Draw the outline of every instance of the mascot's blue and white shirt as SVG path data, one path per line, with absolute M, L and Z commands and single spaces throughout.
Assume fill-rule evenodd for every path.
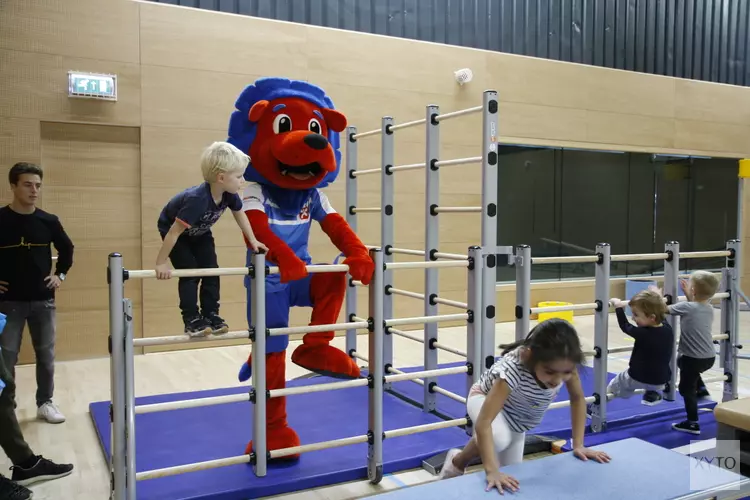
M 259 183 L 249 183 L 243 193 L 243 211 L 254 210 L 260 210 L 266 214 L 271 230 L 290 247 L 299 258 L 307 264 L 311 264 L 311 257 L 308 250 L 308 245 L 311 220 L 315 220 L 319 223 L 329 214 L 336 212 L 330 203 L 326 195 L 319 189 L 311 189 L 299 212 L 292 214 L 283 212 L 279 207 L 269 196 L 267 189 Z

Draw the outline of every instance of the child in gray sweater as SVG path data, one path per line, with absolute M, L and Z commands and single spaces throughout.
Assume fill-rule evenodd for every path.
M 712 330 L 714 315 L 714 307 L 709 301 L 716 293 L 720 282 L 714 274 L 704 271 L 696 271 L 692 273 L 689 281 L 681 280 L 680 284 L 685 294 L 687 301 L 669 305 L 669 313 L 680 317 L 680 339 L 678 349 L 678 366 L 680 370 L 679 392 L 683 398 L 688 419 L 672 425 L 673 429 L 684 432 L 699 435 L 698 412 L 697 399 L 709 395 L 701 378 L 702 373 L 708 370 L 714 365 L 716 356 L 712 336 Z

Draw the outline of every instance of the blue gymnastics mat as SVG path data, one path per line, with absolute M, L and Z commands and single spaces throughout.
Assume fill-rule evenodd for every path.
M 716 438 L 718 426 L 711 410 L 699 411 L 699 423 L 701 427 L 701 432 L 700 436 L 677 431 L 672 429 L 671 424 L 684 420 L 684 415 L 662 415 L 646 421 L 642 421 L 625 424 L 615 428 L 609 428 L 601 433 L 585 433 L 584 443 L 587 447 L 599 445 L 632 437 L 640 439 L 667 449 L 672 449 L 688 445 L 695 442 Z M 561 451 L 572 451 L 572 446 L 569 438 Z
M 666 401 L 654 406 L 641 405 L 641 396 L 637 395 L 628 399 L 617 399 L 608 402 L 607 409 L 608 428 L 613 429 L 632 423 L 668 415 L 684 414 L 684 402 L 680 395 L 676 393 L 674 401 Z M 530 432 L 534 434 L 563 438 L 571 437 L 570 408 L 560 408 L 548 411 L 540 424 Z M 436 400 L 436 411 L 450 418 L 463 418 L 467 414 L 465 405 L 437 393 Z M 421 405 L 423 398 L 423 388 L 407 380 L 392 385 L 392 391 Z M 438 383 L 440 387 L 463 396 L 466 396 L 466 374 L 458 374 L 438 377 Z M 579 372 L 584 394 L 588 396 L 594 392 L 594 372 L 591 366 L 580 366 Z M 708 400 L 699 400 L 699 408 L 713 408 L 716 402 Z M 555 401 L 562 401 L 570 399 L 564 385 Z M 465 363 L 458 362 L 440 365 L 440 369 L 461 366 Z M 405 372 L 422 371 L 422 367 L 399 368 Z M 615 377 L 616 373 L 608 373 L 608 381 Z
M 738 474 L 635 438 L 630 438 L 592 447 L 607 453 L 613 459 L 604 465 L 592 460 L 583 462 L 570 453 L 565 453 L 504 467 L 502 471 L 518 479 L 519 491 L 500 496 L 497 490 L 485 491 L 486 481 L 484 472 L 473 473 L 442 481 L 435 481 L 382 494 L 368 497 L 380 500 L 413 500 L 429 498 L 445 500 L 457 500 L 485 498 L 541 499 L 550 500 L 590 500 L 605 498 L 609 500 L 654 499 L 676 499 L 703 491 L 702 499 L 717 495 L 721 491 L 737 494 L 750 490 L 750 481 Z
M 349 481 L 367 479 L 367 444 L 358 444 L 303 454 L 298 462 L 269 465 L 267 477 L 257 479 L 250 465 L 244 464 L 137 482 L 137 498 L 141 500 L 206 499 L 241 500 L 291 492 Z M 136 472 L 241 455 L 251 437 L 252 421 L 252 403 L 246 402 L 136 415 Z M 365 387 L 290 396 L 286 397 L 290 424 L 298 433 L 303 444 L 367 434 L 367 419 L 368 391 Z M 459 428 L 449 428 L 429 432 L 429 436 L 418 434 L 389 439 L 384 442 L 384 474 L 407 469 L 420 467 L 423 460 L 451 448 L 464 446 L 468 438 L 464 430 Z M 395 397 L 387 394 L 384 399 L 384 429 L 388 430 L 437 422 L 441 419 Z M 109 400 L 90 404 L 90 413 L 105 456 L 110 454 Z M 247 386 L 223 389 L 137 398 L 137 405 L 241 393 L 249 391 Z M 337 381 L 325 376 L 286 382 L 288 386 L 300 386 Z

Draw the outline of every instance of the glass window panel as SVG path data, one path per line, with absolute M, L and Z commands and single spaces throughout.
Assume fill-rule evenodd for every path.
M 559 243 L 562 255 L 575 255 L 594 254 L 597 242 L 609 242 L 612 254 L 627 253 L 628 202 L 629 186 L 629 155 L 591 151 L 563 150 L 562 154 L 561 207 L 561 239 Z M 570 264 L 562 266 L 561 273 L 562 279 L 592 277 L 594 272 L 594 264 Z M 625 265 L 613 265 L 612 274 L 625 274 Z
M 654 233 L 654 204 L 655 182 L 654 165 L 651 160 L 651 155 L 642 153 L 630 153 L 629 158 L 629 190 L 627 236 L 627 249 L 625 253 L 632 254 L 651 253 L 655 252 Z M 626 272 L 628 276 L 636 275 L 651 275 L 654 268 L 654 261 L 634 261 L 626 264 L 624 271 L 621 265 L 617 267 L 617 275 Z M 615 266 L 610 275 L 615 276 Z
M 558 240 L 555 230 L 555 150 L 549 149 L 503 146 L 500 150 L 498 176 L 499 180 L 498 199 L 498 244 L 515 246 L 522 244 L 530 245 L 534 256 L 555 255 L 549 252 L 555 247 L 546 242 Z M 559 271 L 556 266 L 543 266 L 533 269 L 532 279 L 559 279 Z M 498 267 L 498 281 L 515 281 L 515 267 Z

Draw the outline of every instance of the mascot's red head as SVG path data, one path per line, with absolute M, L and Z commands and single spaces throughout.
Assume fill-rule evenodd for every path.
M 228 141 L 249 155 L 252 162 L 244 175 L 247 180 L 291 190 L 304 190 L 326 185 L 335 179 L 340 166 L 339 133 L 345 129 L 347 121 L 343 114 L 333 109 L 333 104 L 322 89 L 306 82 L 277 78 L 264 78 L 247 87 L 237 100 L 236 109 L 230 120 Z

